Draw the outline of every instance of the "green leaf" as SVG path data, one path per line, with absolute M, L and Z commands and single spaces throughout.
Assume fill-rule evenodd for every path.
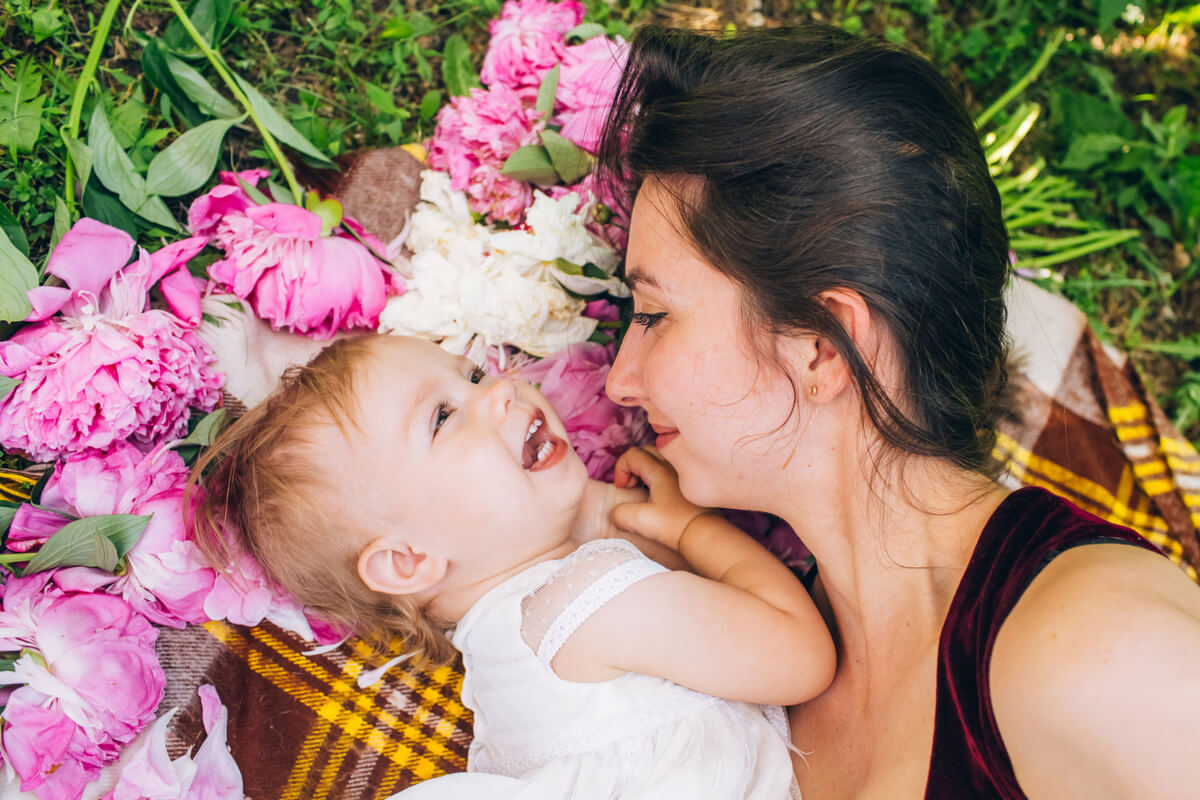
M 412 115 L 407 109 L 403 109 L 396 106 L 392 93 L 371 83 L 363 83 L 368 99 L 378 112 L 405 120 Z
M 143 73 L 149 83 L 169 99 L 171 105 L 180 115 L 190 128 L 202 123 L 206 118 L 206 113 L 202 111 L 194 100 L 184 91 L 173 74 L 169 63 L 167 50 L 159 39 L 151 37 L 143 45 L 141 64 Z
M 0 229 L 21 254 L 28 257 L 29 249 L 27 237 L 15 217 L 5 205 L 0 204 Z
M 439 90 L 430 90 L 425 93 L 420 103 L 419 112 L 422 119 L 428 120 L 433 118 L 439 110 L 442 104 L 442 92 Z
M 149 107 L 138 98 L 134 97 L 114 108 L 110 120 L 112 132 L 120 145 L 127 150 L 135 144 L 144 125 L 148 113 Z
M 473 69 L 469 47 L 465 39 L 460 34 L 454 34 L 446 40 L 443 51 L 442 71 L 444 80 L 447 90 L 451 96 L 463 96 L 468 94 L 470 88 L 480 86 L 479 80 Z
M 6 536 L 16 515 L 18 508 L 16 505 L 10 505 L 6 503 L 0 506 L 0 537 Z
M 120 229 L 129 234 L 136 239 L 140 232 L 140 227 L 135 216 L 128 211 L 117 197 L 106 190 L 98 178 L 94 176 L 85 188 L 82 199 L 83 215 Z
M 0 321 L 9 322 L 23 320 L 33 309 L 26 292 L 38 285 L 37 270 L 27 257 L 16 248 L 5 233 L 0 233 Z
M 63 13 L 52 3 L 34 11 L 31 16 L 35 44 L 39 43 L 59 31 L 63 25 Z
M 178 232 L 180 228 L 160 197 L 152 196 L 147 190 L 145 180 L 135 169 L 127 154 L 117 144 L 103 110 L 103 104 L 99 102 L 95 105 L 89 127 L 89 142 L 95 157 L 94 169 L 102 184 L 111 191 L 115 192 L 123 205 L 132 212 L 150 221 Z
M 414 27 L 407 17 L 399 15 L 388 19 L 380 33 L 380 37 L 384 39 L 403 40 L 411 37 L 414 32 Z
M 581 41 L 586 41 L 597 36 L 602 36 L 606 33 L 605 28 L 601 24 L 594 22 L 583 22 L 578 25 L 567 32 L 565 37 L 567 41 L 576 40 Z
M 501 170 L 502 174 L 519 181 L 528 181 L 544 185 L 552 185 L 558 182 L 559 176 L 552 163 L 546 148 L 539 145 L 527 145 L 514 152 L 506 161 Z
M 217 45 L 231 17 L 233 9 L 233 0 L 194 0 L 185 9 L 190 20 L 210 46 Z M 199 50 L 182 24 L 177 18 L 172 18 L 164 35 L 166 42 L 172 49 L 182 53 L 200 55 Z
M 165 58 L 166 65 L 180 89 L 198 108 L 203 114 L 223 118 L 236 118 L 242 114 L 238 107 L 221 95 L 204 77 L 201 73 L 182 60 L 168 54 Z
M 212 174 L 216 166 L 226 134 L 231 127 L 242 119 L 217 119 L 202 124 L 184 133 L 170 145 L 156 155 L 149 165 L 146 178 L 146 189 L 152 194 L 167 196 L 177 196 L 190 193 L 202 187 Z
M 1128 4 L 1127 0 L 1098 0 L 1097 7 L 1097 28 L 1102 31 L 1109 29 L 1117 19 L 1121 17 Z
M 553 167 L 565 184 L 572 184 L 591 171 L 593 164 L 593 157 L 584 150 L 557 132 L 548 129 L 541 132 L 541 138 Z
M 150 520 L 150 516 L 138 516 L 121 514 L 86 517 L 69 523 L 48 539 L 24 569 L 22 576 L 64 566 L 79 566 L 96 567 L 110 572 L 115 570 L 119 561 L 136 543 Z
M 247 195 L 258 205 L 264 205 L 273 202 L 264 193 L 255 186 L 248 183 L 239 176 L 236 176 L 240 186 Z
M 276 182 L 268 180 L 267 187 L 271 201 L 291 205 L 297 205 L 291 193 L 287 188 Z
M 328 157 L 319 150 L 280 114 L 256 89 L 235 73 L 234 77 L 239 86 L 246 95 L 251 105 L 267 130 L 280 141 L 323 165 L 333 168 L 337 167 Z
M 92 149 L 82 141 L 68 135 L 64 129 L 62 137 L 77 174 L 77 181 L 80 186 L 87 186 L 93 169 L 94 157 Z
M 186 438 L 176 443 L 173 447 L 193 446 L 206 447 L 212 444 L 225 422 L 227 411 L 223 408 L 218 408 L 201 419 Z
M 4 376 L 0 376 L 0 401 L 4 398 L 22 382 L 22 381 Z
M 1110 154 L 1124 146 L 1127 142 L 1123 137 L 1109 133 L 1085 133 L 1074 138 L 1060 166 L 1064 169 L 1079 170 L 1086 170 L 1108 159 Z
M 583 275 L 583 267 L 564 258 L 558 257 L 553 262 L 553 266 L 562 273 L 570 275 Z
M 28 56 L 18 63 L 11 78 L 0 71 L 0 146 L 16 151 L 31 152 L 36 144 L 40 134 L 45 96 L 40 95 L 42 80 L 40 72 Z
M 560 72 L 560 65 L 555 65 L 544 77 L 538 91 L 536 102 L 536 110 L 548 120 L 553 114 Z
M 55 197 L 55 206 L 51 239 L 50 246 L 51 251 L 55 248 L 72 225 L 71 215 L 62 197 L 56 194 Z

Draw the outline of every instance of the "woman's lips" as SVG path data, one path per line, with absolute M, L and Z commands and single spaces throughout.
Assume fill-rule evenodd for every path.
M 657 435 L 656 440 L 656 446 L 660 451 L 678 436 L 678 430 L 664 426 L 651 424 L 651 426 Z

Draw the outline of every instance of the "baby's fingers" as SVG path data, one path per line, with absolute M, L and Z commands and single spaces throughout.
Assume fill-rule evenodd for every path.
M 654 508 L 648 503 L 624 503 L 615 506 L 612 510 L 610 518 L 614 526 L 625 531 L 647 535 L 653 521 L 651 517 Z
M 634 485 L 635 481 L 639 481 L 652 490 L 656 484 L 671 476 L 672 472 L 671 467 L 661 460 L 640 447 L 628 449 L 618 460 L 614 469 L 614 482 L 619 487 L 626 487 Z

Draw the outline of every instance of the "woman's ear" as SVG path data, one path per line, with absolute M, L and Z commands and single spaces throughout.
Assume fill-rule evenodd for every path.
M 392 595 L 414 595 L 435 587 L 446 574 L 448 564 L 446 558 L 437 554 L 420 552 L 409 543 L 388 537 L 380 537 L 369 542 L 360 555 L 357 564 L 358 574 L 367 586 L 374 591 Z
M 798 348 L 796 377 L 800 379 L 802 392 L 811 403 L 832 399 L 853 383 L 849 365 L 828 336 L 809 334 L 794 341 Z M 858 292 L 848 289 L 833 289 L 819 294 L 819 299 L 838 320 L 867 362 L 871 364 L 877 348 L 877 332 L 874 328 L 872 316 L 866 302 Z

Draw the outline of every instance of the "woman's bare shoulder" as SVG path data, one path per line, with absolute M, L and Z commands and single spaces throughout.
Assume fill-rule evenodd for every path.
M 1120 543 L 1077 547 L 1058 556 L 1033 581 L 1001 628 L 990 663 L 990 686 L 995 717 L 1018 780 L 1028 796 L 1153 797 L 1169 798 L 1195 795 L 1193 760 L 1200 738 L 1200 589 L 1168 560 L 1152 552 Z

